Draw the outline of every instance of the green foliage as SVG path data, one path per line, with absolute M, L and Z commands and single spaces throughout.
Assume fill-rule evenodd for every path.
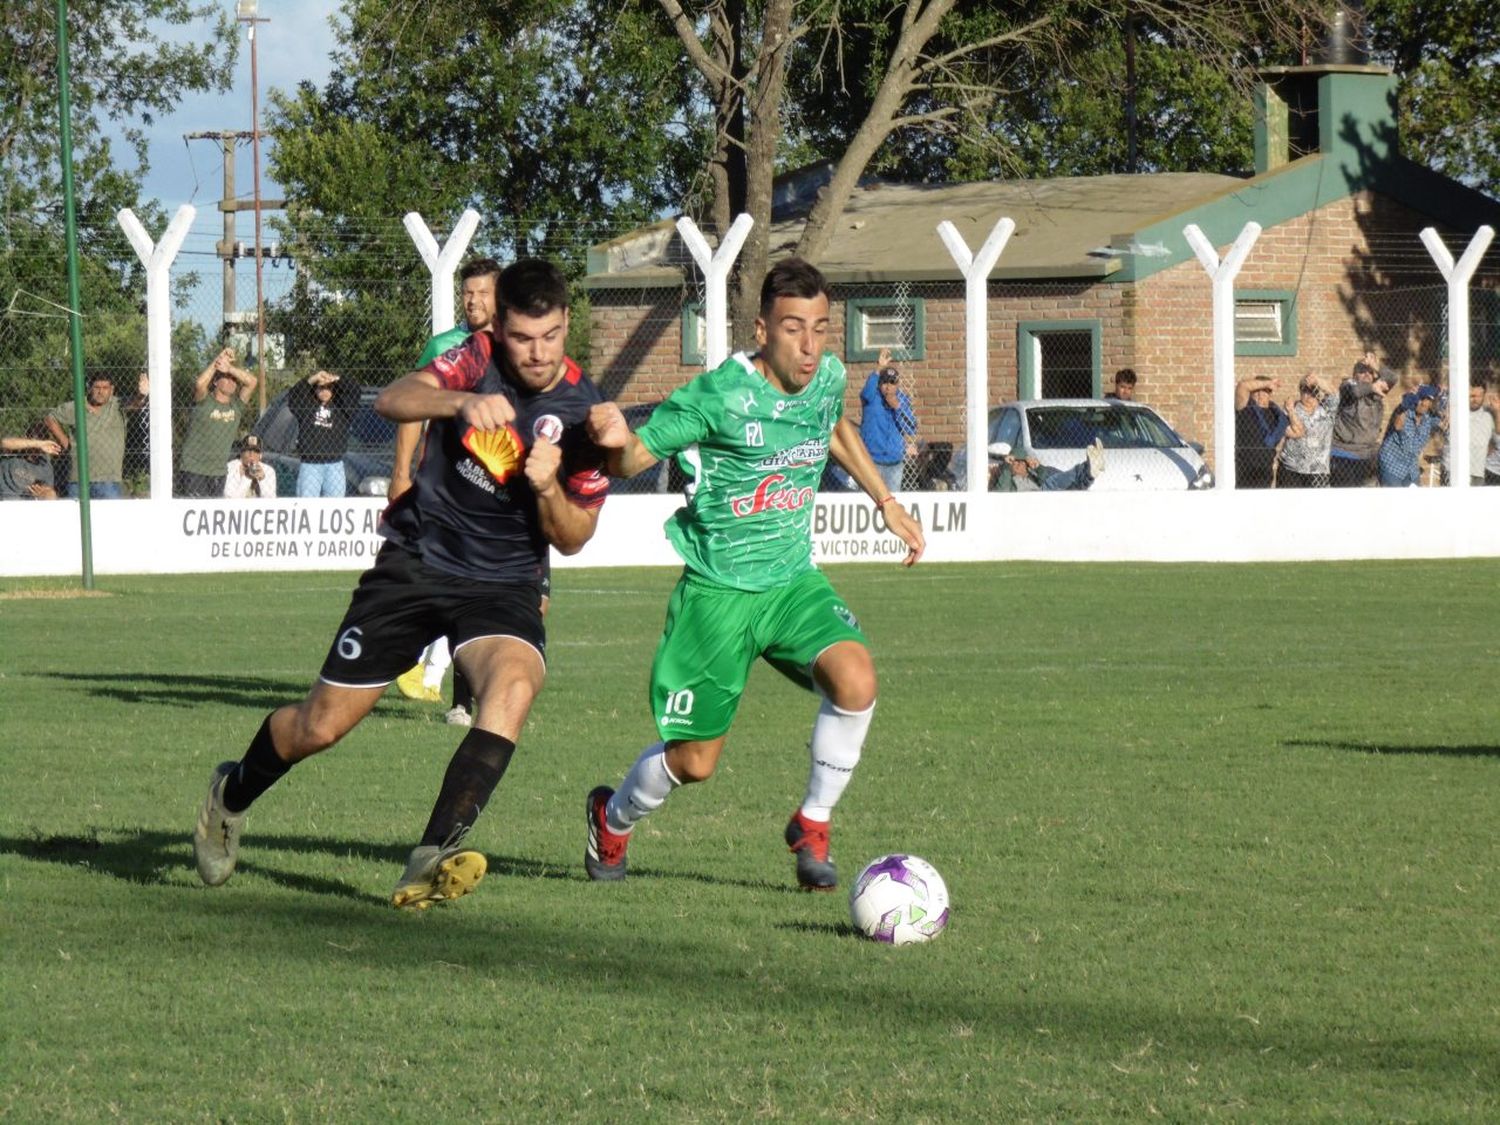
M 1055 0 L 1032 6 L 959 3 L 928 48 L 927 55 L 951 54 L 971 44 L 1018 32 L 1026 23 L 1046 17 L 1050 23 L 952 62 L 930 88 L 917 88 L 902 109 L 909 121 L 891 135 L 870 163 L 869 172 L 896 180 L 934 182 L 1104 174 L 1128 171 L 1126 5 L 1090 0 Z M 1256 67 L 1297 62 L 1297 40 L 1288 35 L 1286 17 L 1231 0 L 1186 10 L 1162 5 L 1134 15 L 1138 171 L 1249 172 L 1253 160 L 1251 90 Z M 811 36 L 800 46 L 799 67 L 793 67 L 793 112 L 802 141 L 811 149 L 836 158 L 871 109 L 876 90 L 891 62 L 901 13 L 886 4 L 842 5 L 838 39 Z
M 142 127 L 174 107 L 187 93 L 226 88 L 234 52 L 232 25 L 219 7 L 178 0 L 148 0 L 127 4 L 71 0 L 68 6 L 71 118 L 85 358 L 88 365 L 134 375 L 145 364 L 144 271 L 117 225 L 116 212 L 130 206 L 149 230 L 159 233 L 166 221 L 157 205 L 139 200 L 140 177 L 147 165 Z M 0 189 L 0 430 L 17 434 L 33 422 L 38 411 L 72 397 L 57 95 L 58 53 L 55 6 L 43 3 L 0 4 Z M 202 350 L 193 327 L 179 325 L 175 333 L 183 347 L 175 362 L 185 366 L 202 365 Z M 198 22 L 218 12 L 215 28 L 204 42 L 184 42 L 173 31 Z M 121 128 L 136 167 L 127 166 L 103 132 L 109 122 Z
M 851 935 L 844 896 L 798 894 L 780 831 L 804 786 L 813 697 L 758 668 L 715 779 L 681 789 L 636 832 L 625 884 L 589 885 L 581 870 L 584 793 L 618 778 L 652 734 L 643 688 L 673 570 L 556 570 L 547 680 L 506 777 L 470 837 L 492 866 L 474 895 L 412 917 L 384 900 L 422 826 L 458 736 L 437 709 L 388 696 L 343 744 L 296 767 L 249 814 L 239 870 L 225 887 L 204 889 L 192 868 L 190 825 L 214 763 L 240 755 L 268 710 L 303 693 L 344 610 L 354 573 L 104 577 L 97 597 L 67 598 L 57 582 L 4 582 L 54 596 L 6 599 L 0 686 L 9 767 L 0 794 L 0 877 L 6 890 L 5 975 L 15 1001 L 0 1008 L 0 1106 L 16 1121 L 796 1121 L 1486 1121 L 1500 1116 L 1496 990 L 1500 773 L 1486 673 L 1495 659 L 1494 627 L 1474 599 L 1500 577 L 1495 560 L 1234 566 L 1004 563 L 830 568 L 874 643 L 882 694 L 862 763 L 836 815 L 832 845 L 846 883 L 864 861 L 891 850 L 917 851 L 948 878 L 954 922 L 934 945 L 890 950 Z M 1339 643 L 1327 643 L 1309 623 L 1338 622 Z
M 527 254 L 551 257 L 577 278 L 583 271 L 582 248 L 639 224 L 680 198 L 699 152 L 691 120 L 691 95 L 671 45 L 660 38 L 652 21 L 635 9 L 547 0 L 500 6 L 469 0 L 436 9 L 416 1 L 349 0 L 344 9 L 333 77 L 323 91 L 304 85 L 293 94 L 272 98 L 273 172 L 289 200 L 281 231 L 306 279 L 286 311 L 308 326 L 328 315 L 326 364 L 404 372 L 428 334 L 403 331 L 388 340 L 380 357 L 360 348 L 405 305 L 411 323 L 426 325 L 427 276 L 397 218 L 418 211 L 441 239 L 467 206 L 484 217 L 471 249 L 505 261 Z M 352 283 L 390 277 L 375 295 Z
M 1500 196 L 1500 67 L 1500 8 L 1484 0 L 1372 0 L 1368 5 L 1372 43 L 1377 57 L 1391 61 L 1400 79 L 1400 124 L 1404 150 L 1410 157 L 1496 196 Z

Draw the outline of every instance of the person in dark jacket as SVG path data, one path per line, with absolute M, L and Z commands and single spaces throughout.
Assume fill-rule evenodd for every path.
M 1289 426 L 1289 414 L 1274 402 L 1273 393 L 1278 385 L 1276 380 L 1268 377 L 1253 377 L 1241 380 L 1236 385 L 1236 421 L 1235 454 L 1237 487 L 1249 489 L 1267 489 L 1272 487 L 1274 465 L 1278 447 Z
M 300 497 L 342 497 L 346 495 L 346 477 L 343 459 L 347 447 L 350 423 L 359 401 L 360 386 L 357 382 L 320 369 L 292 387 L 287 395 L 287 405 L 298 425 L 297 447 L 300 464 L 296 493 Z
M 1376 475 L 1378 456 L 1384 429 L 1385 398 L 1397 381 L 1395 373 L 1378 365 L 1374 352 L 1367 352 L 1355 365 L 1351 377 L 1339 387 L 1339 402 L 1334 425 L 1330 465 L 1331 487 L 1363 487 Z

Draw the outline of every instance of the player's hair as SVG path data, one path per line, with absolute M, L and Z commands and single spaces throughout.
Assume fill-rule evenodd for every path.
M 828 286 L 823 274 L 814 266 L 802 258 L 792 257 L 780 261 L 767 272 L 761 288 L 759 313 L 762 318 L 768 318 L 775 302 L 779 298 L 812 299 L 820 295 L 828 295 Z
M 514 311 L 526 316 L 539 317 L 558 309 L 566 310 L 569 306 L 568 282 L 555 265 L 542 259 L 526 258 L 517 261 L 500 272 L 497 282 L 497 303 L 501 311 Z
M 1117 370 L 1114 379 L 1115 384 L 1122 384 L 1134 386 L 1137 382 L 1137 374 L 1132 368 L 1127 367 Z
M 495 259 L 487 257 L 483 257 L 470 260 L 460 269 L 459 274 L 460 283 L 477 276 L 489 276 L 498 278 L 503 269 Z

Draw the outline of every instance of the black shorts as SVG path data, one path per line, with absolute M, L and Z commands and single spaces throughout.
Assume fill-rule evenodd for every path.
M 545 634 L 541 611 L 542 590 L 538 582 L 484 583 L 451 575 L 426 565 L 419 556 L 390 541 L 382 547 L 373 566 L 361 578 L 320 672 L 320 679 L 333 685 L 353 687 L 384 687 L 415 664 L 429 642 L 446 635 L 456 655 L 468 641 L 486 637 L 513 637 L 533 647 L 545 662 Z

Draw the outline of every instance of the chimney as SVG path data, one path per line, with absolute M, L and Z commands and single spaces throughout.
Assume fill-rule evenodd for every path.
M 1366 169 L 1397 155 L 1395 80 L 1389 68 L 1370 63 L 1366 37 L 1367 18 L 1361 0 L 1343 0 L 1329 17 L 1312 65 L 1270 68 L 1262 71 L 1255 97 L 1255 172 L 1259 175 L 1310 155 L 1342 153 Z
M 1319 65 L 1364 66 L 1370 62 L 1367 41 L 1367 18 L 1362 0 L 1346 0 L 1337 5 L 1324 30 L 1314 62 Z

